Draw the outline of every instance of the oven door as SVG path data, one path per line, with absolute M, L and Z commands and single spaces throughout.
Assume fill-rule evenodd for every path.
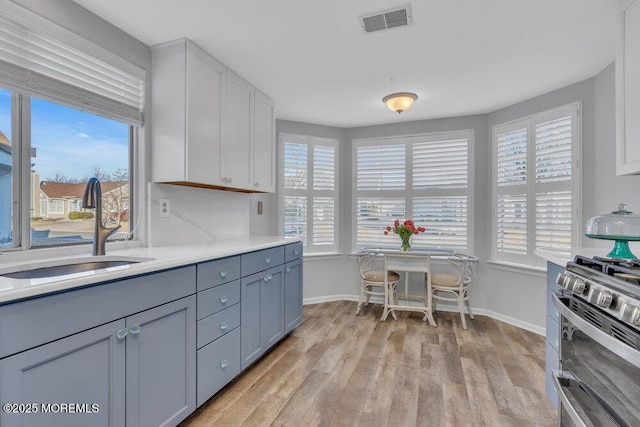
M 604 426 L 609 425 L 632 426 L 640 426 L 640 350 L 640 334 L 607 314 L 575 297 L 553 295 L 553 302 L 560 312 L 562 329 L 560 348 L 560 358 L 562 372 L 558 372 L 555 380 L 562 407 L 560 413 L 561 425 L 584 425 Z

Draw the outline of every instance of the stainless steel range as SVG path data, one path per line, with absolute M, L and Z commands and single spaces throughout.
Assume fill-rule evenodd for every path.
M 557 282 L 563 289 L 552 298 L 561 315 L 560 371 L 554 373 L 554 381 L 560 400 L 560 425 L 565 426 L 617 426 L 640 426 L 640 260 L 626 260 L 578 256 L 566 266 L 565 271 L 558 275 Z

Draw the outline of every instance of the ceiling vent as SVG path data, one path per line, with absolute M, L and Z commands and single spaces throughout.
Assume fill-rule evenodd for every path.
M 411 9 L 410 4 L 399 8 L 360 16 L 361 25 L 365 33 L 369 33 L 404 26 L 411 25 L 412 21 Z

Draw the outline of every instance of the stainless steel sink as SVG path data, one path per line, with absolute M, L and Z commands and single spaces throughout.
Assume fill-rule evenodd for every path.
M 48 262 L 36 264 L 31 264 L 22 269 L 20 266 L 0 270 L 0 277 L 4 277 L 18 279 L 34 279 L 52 277 L 92 271 L 124 266 L 152 260 L 154 258 L 112 257 L 105 257 L 99 260 L 95 257 L 53 262 Z

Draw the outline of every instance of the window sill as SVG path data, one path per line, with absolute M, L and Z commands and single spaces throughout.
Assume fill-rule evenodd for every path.
M 304 253 L 302 257 L 306 260 L 318 260 L 337 259 L 341 259 L 343 255 L 337 252 L 324 252 L 322 253 Z
M 524 265 L 520 264 L 511 263 L 500 261 L 487 261 L 486 263 L 493 269 L 528 275 L 532 276 L 546 278 L 546 268 L 542 267 Z

